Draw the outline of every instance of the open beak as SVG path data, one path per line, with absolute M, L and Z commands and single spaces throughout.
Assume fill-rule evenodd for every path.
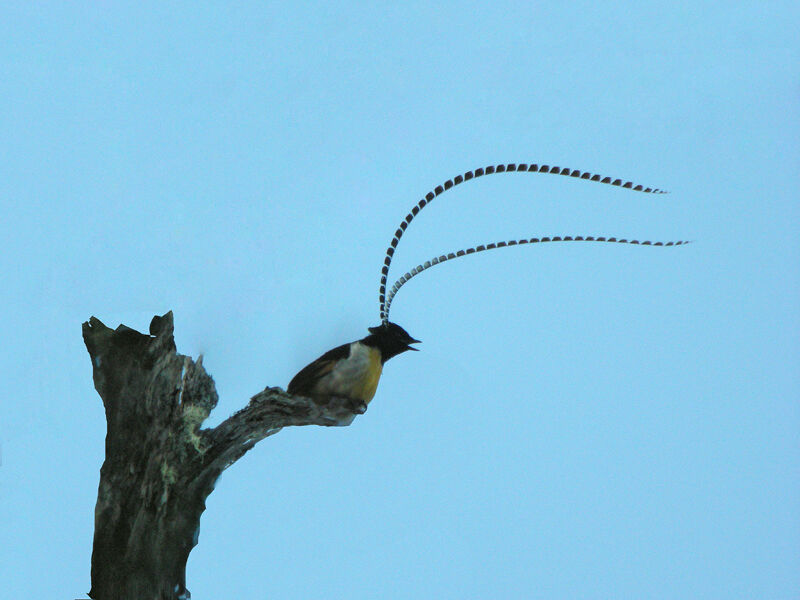
M 421 343 L 421 340 L 411 339 L 412 340 L 407 343 L 407 350 L 418 351 L 420 350 L 411 346 L 408 344 Z

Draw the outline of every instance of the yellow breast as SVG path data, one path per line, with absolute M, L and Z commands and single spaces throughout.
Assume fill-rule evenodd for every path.
M 321 378 L 315 386 L 315 394 L 322 396 L 337 396 L 350 398 L 368 403 L 374 396 L 382 371 L 381 355 L 378 349 L 365 345 L 359 341 L 351 343 L 348 357 L 337 362 L 330 372 Z
M 379 350 L 369 347 L 367 350 L 367 363 L 359 382 L 354 387 L 354 395 L 368 404 L 374 396 L 382 373 L 381 355 Z

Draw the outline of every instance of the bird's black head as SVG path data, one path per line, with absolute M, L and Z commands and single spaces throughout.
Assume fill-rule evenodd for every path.
M 394 323 L 386 321 L 380 325 L 368 328 L 371 335 L 365 340 L 369 343 L 380 349 L 382 357 L 384 363 L 391 358 L 399 354 L 409 350 L 418 350 L 409 345 L 415 343 L 420 343 L 420 341 L 413 338 L 401 327 Z

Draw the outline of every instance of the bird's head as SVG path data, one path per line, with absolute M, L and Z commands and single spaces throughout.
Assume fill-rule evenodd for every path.
M 386 321 L 380 325 L 368 328 L 371 335 L 369 337 L 376 347 L 380 349 L 383 362 L 384 362 L 397 355 L 409 350 L 417 351 L 418 349 L 409 345 L 421 342 L 412 337 L 401 327 L 394 323 Z

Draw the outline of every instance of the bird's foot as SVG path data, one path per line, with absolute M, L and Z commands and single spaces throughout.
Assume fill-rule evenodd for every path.
M 353 414 L 364 414 L 367 409 L 367 403 L 361 400 L 356 400 L 350 399 L 350 403 Z

